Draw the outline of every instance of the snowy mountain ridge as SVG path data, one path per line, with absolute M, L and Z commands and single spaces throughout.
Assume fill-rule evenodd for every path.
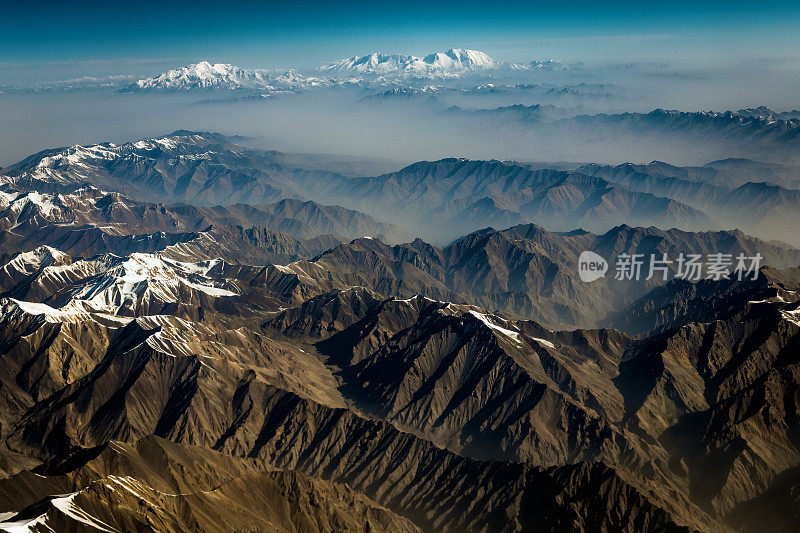
M 201 61 L 182 67 L 168 70 L 158 75 L 137 80 L 119 92 L 186 92 L 196 90 L 216 90 L 220 91 L 249 90 L 271 95 L 296 93 L 309 88 L 337 86 L 343 84 L 353 84 L 421 79 L 452 79 L 472 75 L 479 75 L 502 71 L 566 70 L 567 66 L 556 60 L 539 61 L 535 60 L 524 64 L 511 64 L 496 60 L 483 52 L 469 49 L 452 48 L 444 52 L 434 52 L 421 57 L 409 55 L 374 52 L 365 55 L 346 58 L 316 68 L 314 74 L 303 74 L 293 69 L 286 70 L 270 69 L 249 69 L 230 64 Z
M 362 56 L 355 56 L 343 59 L 327 65 L 321 66 L 317 70 L 324 73 L 340 76 L 377 75 L 397 74 L 412 77 L 455 77 L 468 72 L 497 69 L 501 68 L 504 64 L 493 59 L 483 52 L 474 50 L 453 48 L 445 52 L 436 52 L 428 54 L 421 58 L 409 55 L 389 54 L 375 52 Z
M 187 66 L 169 70 L 156 76 L 138 80 L 120 92 L 158 91 L 179 92 L 199 89 L 210 90 L 232 90 L 249 89 L 271 93 L 292 92 L 302 88 L 329 84 L 328 80 L 323 80 L 319 78 L 307 77 L 294 70 L 245 69 L 231 64 L 217 63 L 213 64 L 207 61 L 201 61 Z

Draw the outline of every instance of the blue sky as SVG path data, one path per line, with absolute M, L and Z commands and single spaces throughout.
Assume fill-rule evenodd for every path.
M 708 63 L 767 59 L 796 61 L 800 53 L 796 29 L 800 19 L 800 2 L 685 2 L 681 1 L 593 2 L 534 2 L 472 1 L 428 3 L 350 2 L 336 5 L 326 2 L 305 2 L 300 6 L 284 2 L 154 2 L 147 0 L 134 3 L 94 2 L 3 2 L 4 29 L 0 32 L 0 84 L 63 79 L 84 75 L 132 74 L 147 75 L 201 59 L 235 63 L 247 67 L 308 68 L 343 57 L 377 50 L 418 55 L 457 46 L 484 50 L 497 59 L 515 61 L 555 57 L 563 60 L 605 63 L 633 62 Z

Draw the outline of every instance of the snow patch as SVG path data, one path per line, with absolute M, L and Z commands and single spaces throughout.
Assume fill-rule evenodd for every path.
M 101 531 L 111 533 L 119 531 L 75 505 L 74 500 L 78 493 L 77 492 L 53 499 L 50 503 L 67 516 L 81 523 Z
M 497 325 L 492 322 L 487 315 L 478 312 L 470 309 L 469 313 L 480 320 L 485 325 L 494 331 L 504 336 L 509 338 L 518 344 L 522 345 L 523 343 L 520 337 L 520 333 Z
M 533 337 L 535 338 L 531 338 L 538 343 L 554 349 L 555 345 L 551 342 L 544 339 Z
M 788 311 L 781 310 L 781 313 L 784 319 L 796 325 L 800 326 L 800 308 Z
M 108 533 L 119 533 L 117 529 L 90 514 L 76 505 L 74 501 L 79 492 L 75 492 L 70 494 L 58 495 L 50 500 L 50 503 L 54 509 L 71 519 L 90 528 L 90 529 Z M 46 512 L 30 520 L 14 522 L 0 522 L 0 531 L 14 533 L 42 531 L 42 527 L 54 532 L 54 530 L 46 524 L 48 516 Z M 1 517 L 2 518 L 11 518 L 6 516 Z

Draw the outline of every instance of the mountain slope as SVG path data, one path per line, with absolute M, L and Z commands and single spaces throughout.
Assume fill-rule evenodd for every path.
M 478 232 L 442 250 L 418 241 L 394 248 L 374 239 L 357 239 L 311 261 L 256 267 L 221 261 L 189 263 L 144 253 L 75 261 L 52 247 L 19 254 L 0 269 L 4 298 L 0 313 L 0 433 L 6 477 L 0 481 L 0 494 L 10 494 L 3 521 L 39 520 L 69 528 L 77 516 L 123 529 L 161 519 L 164 529 L 223 522 L 239 528 L 266 519 L 280 523 L 345 524 L 358 530 L 365 514 L 377 529 L 412 527 L 402 517 L 425 529 L 506 531 L 594 524 L 614 530 L 719 530 L 750 508 L 771 509 L 761 498 L 784 491 L 782 478 L 800 463 L 793 405 L 798 330 L 795 271 L 768 271 L 765 286 L 731 280 L 701 283 L 694 294 L 668 283 L 661 307 L 676 303 L 656 334 L 638 339 L 614 330 L 551 331 L 535 322 L 515 319 L 472 305 L 399 294 L 407 290 L 489 285 L 516 278 L 501 271 L 538 253 L 556 263 L 561 255 L 592 242 L 598 251 L 760 246 L 776 260 L 794 261 L 796 251 L 760 243 L 734 232 L 701 234 L 622 227 L 600 236 L 579 232 L 559 236 L 529 225 L 498 232 Z M 140 498 L 161 512 L 137 511 Z M 362 280 L 382 290 L 348 286 Z M 242 509 L 225 517 L 220 509 Z
M 647 277 L 650 255 L 666 254 L 674 261 L 680 253 L 742 253 L 749 257 L 761 252 L 765 264 L 783 269 L 800 264 L 798 252 L 788 246 L 760 241 L 738 232 L 697 233 L 618 226 L 601 235 L 585 232 L 551 233 L 532 225 L 516 226 L 503 231 L 483 230 L 464 237 L 441 249 L 420 240 L 390 247 L 377 239 L 356 239 L 344 245 L 336 236 L 318 234 L 324 230 L 346 235 L 404 236 L 402 231 L 352 210 L 293 200 L 258 206 L 238 204 L 225 207 L 149 204 L 87 186 L 67 194 L 7 192 L 0 200 L 0 227 L 7 229 L 0 238 L 0 259 L 11 261 L 17 251 L 30 252 L 49 246 L 78 259 L 103 254 L 126 256 L 134 253 L 159 254 L 169 260 L 194 263 L 225 258 L 228 262 L 262 266 L 264 282 L 273 288 L 281 286 L 279 297 L 283 303 L 361 284 L 383 295 L 394 294 L 405 297 L 422 294 L 435 299 L 475 304 L 538 320 L 553 327 L 590 326 L 625 307 L 657 285 L 659 281 L 617 282 L 612 275 L 615 258 L 624 252 L 644 254 L 643 277 Z M 586 249 L 604 256 L 612 266 L 612 273 L 590 285 L 577 279 L 578 256 Z M 484 187 L 488 190 L 500 186 L 493 169 Z M 516 166 L 506 180 L 529 176 Z M 437 191 L 425 185 L 423 198 L 439 196 Z M 305 240 L 269 228 L 279 228 Z
M 600 176 L 636 191 L 655 194 L 682 202 L 708 214 L 717 227 L 736 227 L 744 231 L 768 239 L 777 239 L 797 245 L 799 241 L 791 229 L 799 224 L 796 206 L 800 203 L 800 193 L 795 189 L 761 181 L 766 176 L 774 176 L 772 165 L 743 163 L 737 165 L 732 161 L 725 165 L 725 171 L 719 171 L 713 167 L 676 167 L 659 162 L 642 165 L 625 164 L 615 167 L 589 165 L 578 168 L 579 172 Z M 782 182 L 791 184 L 791 179 L 783 178 Z M 742 174 L 752 168 L 752 174 Z
M 332 172 L 302 168 L 304 160 L 269 151 L 248 149 L 221 135 L 202 133 L 178 132 L 166 137 L 119 145 L 104 144 L 41 152 L 3 171 L 0 182 L 17 191 L 67 193 L 88 182 L 104 190 L 116 191 L 141 201 L 191 204 L 199 207 L 239 204 L 259 206 L 285 200 L 332 203 L 372 216 L 382 222 L 341 212 L 323 215 L 309 203 L 304 209 L 290 203 L 255 209 L 230 207 L 220 215 L 242 227 L 250 217 L 304 239 L 321 230 L 297 227 L 294 221 L 306 217 L 311 226 L 333 226 L 330 231 L 346 239 L 362 235 L 384 235 L 396 241 L 411 233 L 441 243 L 488 225 L 503 227 L 530 221 L 553 230 L 569 231 L 578 227 L 602 233 L 622 222 L 633 225 L 702 230 L 736 227 L 766 239 L 781 239 L 798 243 L 789 229 L 797 224 L 797 191 L 763 183 L 746 183 L 735 189 L 730 186 L 741 178 L 706 167 L 675 167 L 662 163 L 608 167 L 588 165 L 573 171 L 542 169 L 508 162 L 453 159 L 414 163 L 397 172 L 371 177 L 348 177 Z M 292 212 L 290 222 L 275 211 Z M 403 229 L 390 227 L 388 221 Z
M 138 319 L 116 329 L 115 341 L 94 368 L 26 411 L 16 425 L 26 431 L 13 430 L 5 442 L 14 449 L 26 450 L 43 459 L 61 457 L 75 450 L 75 445 L 98 446 L 113 440 L 128 440 L 153 434 L 189 444 L 211 446 L 230 455 L 258 457 L 277 468 L 301 470 L 310 475 L 346 482 L 355 488 L 367 491 L 387 506 L 430 528 L 470 529 L 489 523 L 492 530 L 507 530 L 503 515 L 518 514 L 521 526 L 543 520 L 558 524 L 565 519 L 632 526 L 640 521 L 672 525 L 671 512 L 682 522 L 701 523 L 708 518 L 685 502 L 675 507 L 661 496 L 644 496 L 637 481 L 598 464 L 542 470 L 519 465 L 477 462 L 439 449 L 424 440 L 398 431 L 389 425 L 365 419 L 336 406 L 335 383 L 325 385 L 325 369 L 303 350 L 265 339 L 262 349 L 250 349 L 241 343 L 254 338 L 251 330 L 241 328 L 218 336 L 210 316 L 204 318 L 205 325 L 159 316 Z M 598 484 L 629 511 L 618 517 L 588 502 L 569 510 L 546 504 L 532 516 L 523 513 L 516 496 L 521 488 L 528 499 L 550 501 L 547 486 L 564 484 L 570 478 L 564 490 L 573 498 L 584 501 Z M 292 349 L 295 368 L 280 368 L 289 360 L 286 354 L 264 359 L 262 350 L 269 345 L 268 351 Z M 382 456 L 399 452 L 404 459 L 389 472 Z M 101 507 L 93 506 L 93 515 L 108 520 Z M 147 487 L 136 484 L 134 490 L 156 497 Z M 461 485 L 473 475 L 482 480 L 479 484 Z M 448 483 L 437 474 L 443 471 L 453 472 Z M 92 506 L 91 491 L 80 503 Z M 471 505 L 477 497 L 483 502 L 479 509 Z M 265 411 L 251 409 L 252 404 L 266 407 Z M 454 492 L 453 484 L 464 488 Z
M 522 225 L 499 231 L 489 229 L 468 235 L 443 248 L 434 247 L 419 239 L 407 244 L 389 246 L 374 239 L 359 239 L 335 247 L 313 259 L 293 262 L 285 267 L 306 285 L 319 287 L 320 292 L 362 285 L 378 293 L 406 298 L 419 294 L 439 300 L 469 303 L 539 321 L 552 327 L 593 327 L 609 315 L 620 311 L 664 281 L 658 277 L 646 281 L 651 256 L 676 258 L 681 254 L 742 253 L 749 257 L 761 252 L 765 264 L 785 268 L 800 264 L 800 252 L 785 245 L 766 243 L 737 232 L 714 232 L 700 233 L 620 226 L 600 235 L 580 231 L 567 234 L 550 233 L 535 225 Z M 604 278 L 590 283 L 582 282 L 578 275 L 578 258 L 584 250 L 593 251 L 608 260 L 611 270 Z M 643 255 L 642 275 L 640 281 L 615 279 L 615 258 L 624 253 Z M 676 267 L 674 263 L 668 266 L 673 276 Z
M 289 471 L 277 471 L 260 461 L 234 458 L 200 447 L 175 444 L 156 437 L 147 437 L 131 444 L 114 441 L 100 447 L 79 452 L 62 463 L 46 466 L 47 476 L 27 471 L 0 482 L 0 490 L 5 496 L 5 509 L 22 509 L 0 522 L 0 530 L 10 530 L 12 523 L 32 531 L 81 529 L 91 525 L 113 531 L 152 529 L 160 531 L 183 531 L 188 527 L 199 530 L 303 531 L 326 530 L 371 531 L 420 531 L 414 525 L 347 487 Z M 26 504 L 33 498 L 50 489 L 61 494 Z
M 294 199 L 285 199 L 273 204 L 252 206 L 245 204 L 237 204 L 225 207 L 219 206 L 207 209 L 213 213 L 213 219 L 232 225 L 246 226 L 262 226 L 291 235 L 296 238 L 305 240 L 324 235 L 334 235 L 343 239 L 351 239 L 364 236 L 372 236 L 391 241 L 398 241 L 406 232 L 398 227 L 381 222 L 368 215 L 338 206 L 325 206 L 312 201 L 302 201 Z
M 391 235 L 395 230 L 364 215 L 336 207 L 303 204 L 287 211 L 280 206 L 199 208 L 185 205 L 167 205 L 138 202 L 117 193 L 110 193 L 88 186 L 63 194 L 29 193 L 17 191 L 0 193 L 0 256 L 9 259 L 18 251 L 31 251 L 43 246 L 53 246 L 75 257 L 90 257 L 97 254 L 125 255 L 136 252 L 150 253 L 168 251 L 174 259 L 192 260 L 215 259 L 223 256 L 253 264 L 262 264 L 266 261 L 284 261 L 316 255 L 342 241 L 334 236 L 317 232 L 331 229 L 356 234 L 386 231 Z M 281 226 L 298 235 L 309 235 L 309 239 L 299 240 L 287 234 L 252 224 L 267 221 Z M 342 222 L 331 227 L 328 223 L 331 215 L 342 216 Z M 283 217 L 271 217 L 265 213 L 272 209 L 282 209 Z M 250 221 L 246 216 L 261 212 L 261 220 Z
M 688 229 L 707 228 L 710 222 L 705 214 L 684 204 L 663 197 L 635 192 L 604 180 L 575 173 L 547 170 L 532 171 L 518 165 L 496 161 L 474 161 L 459 159 L 446 159 L 434 162 L 418 162 L 395 173 L 373 178 L 357 178 L 342 182 L 332 182 L 322 194 L 347 207 L 359 206 L 370 213 L 381 212 L 395 221 L 406 220 L 418 234 L 438 240 L 489 224 L 505 225 L 509 222 L 528 221 L 546 225 L 551 229 L 573 229 L 579 225 L 603 231 L 622 219 L 638 225 L 656 224 L 667 227 L 682 227 Z M 418 220 L 424 220 L 425 224 L 413 224 Z

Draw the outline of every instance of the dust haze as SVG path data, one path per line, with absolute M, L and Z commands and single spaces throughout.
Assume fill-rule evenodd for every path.
M 657 108 L 694 112 L 735 110 L 763 105 L 779 111 L 790 111 L 797 66 L 792 62 L 707 71 L 675 71 L 662 65 L 583 68 L 544 74 L 516 87 L 512 78 L 483 80 L 428 93 L 397 96 L 383 94 L 383 90 L 360 87 L 326 89 L 271 99 L 209 92 L 185 94 L 117 94 L 110 90 L 101 90 L 23 94 L 0 94 L 0 166 L 7 166 L 45 148 L 110 141 L 117 142 L 166 134 L 177 129 L 208 131 L 248 137 L 251 144 L 280 151 L 334 154 L 389 160 L 399 166 L 405 163 L 449 157 L 527 161 L 620 163 L 661 160 L 676 164 L 701 164 L 727 157 L 753 157 L 746 147 L 713 140 L 709 142 L 678 132 L 667 134 L 648 129 L 622 132 L 571 118 L 602 114 L 647 113 Z M 540 106 L 533 118 L 527 106 Z

